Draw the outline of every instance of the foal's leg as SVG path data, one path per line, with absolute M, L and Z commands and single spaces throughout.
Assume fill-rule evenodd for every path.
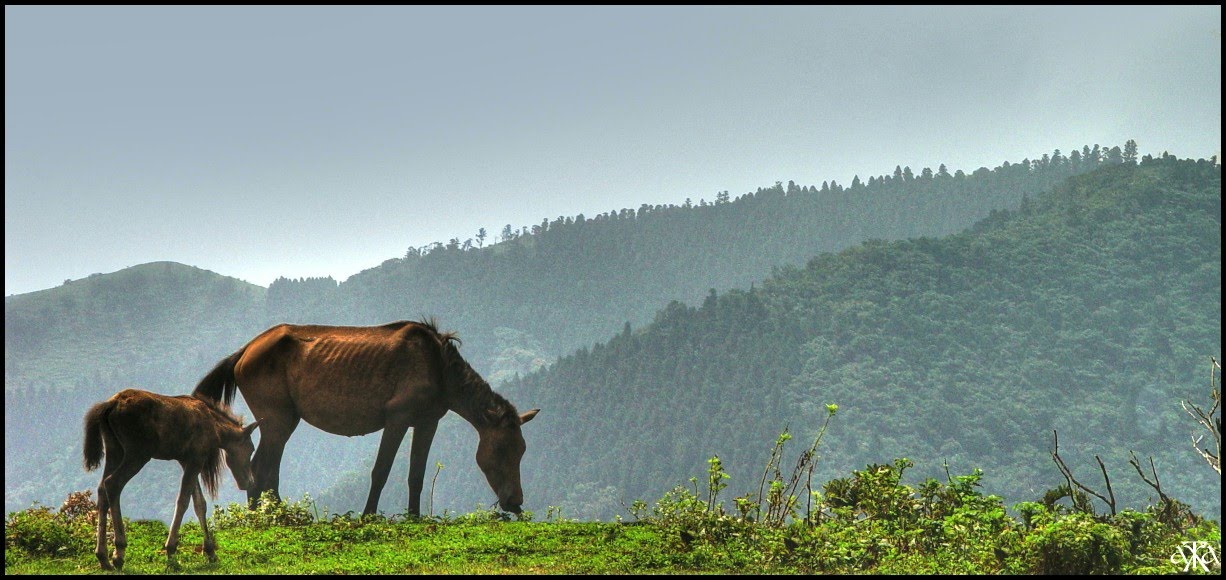
M 109 507 L 105 487 L 100 481 L 97 491 L 98 495 L 97 506 L 97 530 L 95 554 L 101 566 L 105 570 L 111 570 L 113 567 L 107 555 L 107 524 Z
M 198 480 L 199 468 L 183 464 L 184 471 L 179 492 L 176 503 L 173 519 L 165 545 L 165 549 L 167 556 L 167 565 L 172 568 L 176 567 L 175 557 L 179 538 L 179 529 L 185 512 L 198 486 Z
M 209 562 L 216 562 L 216 544 L 214 538 L 207 525 L 206 512 L 207 511 L 205 498 L 198 483 L 193 492 L 193 503 L 198 520 L 199 520 L 204 538 L 203 547 L 205 554 Z
M 115 568 L 121 570 L 124 563 L 127 543 L 126 532 L 126 527 L 123 522 L 120 497 L 127 482 L 138 473 L 149 460 L 149 457 L 136 457 L 132 454 L 125 454 L 121 464 L 108 476 L 104 477 L 102 487 L 109 504 L 111 518 L 115 531 L 115 549 L 112 559 Z
M 114 437 L 110 436 L 109 431 L 103 430 L 105 461 L 101 478 L 97 491 L 97 533 L 95 554 L 103 570 L 113 570 L 107 550 L 107 529 L 110 506 L 106 483 L 108 479 L 123 462 L 124 456 L 122 447 Z
M 114 466 L 118 461 L 112 461 L 110 455 L 108 455 L 102 479 L 97 489 L 97 533 L 95 554 L 103 570 L 111 570 L 113 567 L 108 556 L 107 547 L 107 530 L 109 510 L 109 495 L 106 490 L 105 482 L 110 473 L 114 471 Z
M 409 493 L 409 514 L 414 515 L 421 515 L 420 505 L 428 456 L 431 445 L 439 422 L 425 423 L 414 427 L 411 445 L 408 481 Z
M 387 479 L 397 451 L 401 444 L 409 426 L 407 422 L 388 423 L 384 428 L 375 464 L 372 470 L 371 483 L 367 502 L 362 515 L 375 514 L 381 493 Z

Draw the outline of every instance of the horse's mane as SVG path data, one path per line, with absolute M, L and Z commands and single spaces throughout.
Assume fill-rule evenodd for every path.
M 196 399 L 205 403 L 209 410 L 215 414 L 221 420 L 239 427 L 243 426 L 243 417 L 234 414 L 231 409 L 225 406 L 220 402 L 204 396 L 193 395 Z
M 463 344 L 454 331 L 441 331 L 438 326 L 434 317 L 430 317 L 423 317 L 417 324 L 426 328 L 443 342 L 454 342 L 457 344 Z
M 417 322 L 437 338 L 444 367 L 444 375 L 449 379 L 448 383 L 457 390 L 454 399 L 477 411 L 470 415 L 492 423 L 513 420 L 517 425 L 519 421 L 518 412 L 514 405 L 497 392 L 493 391 L 489 384 L 482 378 L 460 354 L 457 347 L 463 343 L 454 331 L 440 331 L 434 317 L 427 317 Z
M 220 446 L 215 452 L 209 454 L 201 469 L 200 476 L 203 487 L 207 490 L 211 497 L 215 499 L 225 463 L 225 453 L 224 446 Z M 243 425 L 243 419 L 218 402 L 205 396 L 193 394 L 194 398 L 204 403 L 216 422 L 220 424 L 226 423 L 241 429 Z

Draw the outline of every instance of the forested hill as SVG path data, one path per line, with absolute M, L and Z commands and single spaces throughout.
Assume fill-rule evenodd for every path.
M 125 388 L 138 388 L 171 394 L 185 393 L 217 359 L 263 327 L 265 288 L 190 266 L 169 262 L 156 262 L 74 281 L 52 289 L 5 298 L 5 511 L 27 508 L 33 500 L 57 507 L 69 492 L 96 488 L 100 475 L 85 473 L 81 465 L 82 420 L 89 406 Z M 165 509 L 176 488 L 177 464 L 158 462 L 132 482 L 139 494 L 152 482 L 166 503 L 136 507 L 132 517 L 169 517 Z
M 1165 157 L 1114 166 L 1075 178 L 1013 211 L 998 212 L 960 235 L 893 242 L 876 241 L 813 259 L 804 268 L 786 268 L 748 291 L 713 292 L 697 307 L 673 302 L 648 325 L 560 359 L 552 368 L 506 383 L 508 396 L 547 410 L 526 429 L 525 488 L 573 514 L 608 514 L 637 498 L 648 499 L 697 475 L 705 490 L 706 459 L 717 454 L 734 478 L 729 493 L 756 491 L 771 445 L 786 425 L 796 437 L 791 446 L 807 447 L 831 402 L 839 406 L 821 450 L 816 482 L 902 456 L 916 461 L 915 477 L 954 474 L 985 469 L 984 489 L 1013 501 L 1035 501 L 1064 481 L 1050 458 L 1053 430 L 1060 432 L 1060 452 L 1079 479 L 1105 492 L 1093 455 L 1103 457 L 1122 506 L 1143 507 L 1152 493 L 1127 463 L 1129 449 L 1155 460 L 1166 492 L 1220 518 L 1220 478 L 1192 451 L 1190 435 L 1199 429 L 1181 410 L 1180 400 L 1209 402 L 1208 357 L 1221 354 L 1221 166 Z
M 96 486 L 96 477 L 79 469 L 80 419 L 88 405 L 126 387 L 185 393 L 216 362 L 263 329 L 280 322 L 369 324 L 431 316 L 464 339 L 463 354 L 497 388 L 505 379 L 543 367 L 554 358 L 611 338 L 628 322 L 639 327 L 674 299 L 697 305 L 711 289 L 747 288 L 784 264 L 798 265 L 819 252 L 840 250 L 871 238 L 892 239 L 957 232 L 996 210 L 1014 206 L 1074 174 L 1135 162 L 1137 146 L 1131 141 L 1123 147 L 1090 147 L 970 172 L 897 167 L 892 174 L 810 186 L 778 185 L 734 198 L 725 192 L 710 200 L 546 220 L 531 227 L 507 227 L 499 234 L 417 248 L 340 283 L 330 278 L 280 279 L 265 289 L 196 268 L 162 262 L 76 280 L 53 289 L 5 298 L 6 508 L 22 509 L 32 500 L 58 502 L 66 492 Z M 309 492 L 340 511 L 362 507 L 378 436 L 346 439 L 303 427 L 290 442 L 281 482 L 289 494 Z M 450 509 L 467 509 L 490 494 L 471 459 L 472 429 L 452 417 L 441 426 L 432 456 L 450 465 L 443 478 L 466 483 L 439 491 L 437 504 Z M 404 479 L 394 472 L 385 498 L 405 498 Z M 406 228 L 427 216 L 406 216 Z
M 198 375 L 215 363 L 219 353 L 231 351 L 255 329 L 263 329 L 266 288 L 198 268 L 172 262 L 156 262 L 127 268 L 111 274 L 97 274 L 48 290 L 5 297 L 5 391 L 31 389 L 54 392 L 87 390 L 101 392 L 105 384 L 138 383 L 150 388 L 178 388 L 198 380 Z
M 628 321 L 640 326 L 673 299 L 696 305 L 710 289 L 745 288 L 770 275 L 774 266 L 797 265 L 822 252 L 837 251 L 871 238 L 900 239 L 924 235 L 937 236 L 960 231 L 997 209 L 1012 207 L 1069 177 L 1098 167 L 1136 161 L 1136 143 L 1130 142 L 1123 148 L 1084 147 L 1067 155 L 1060 152 L 970 172 L 896 167 L 892 174 L 855 179 L 848 185 L 830 182 L 809 186 L 781 183 L 733 198 L 727 192 L 679 205 L 629 207 L 592 216 L 561 217 L 517 229 L 508 224 L 496 238 L 459 241 L 410 250 L 404 258 L 390 260 L 341 284 L 329 301 L 327 284 L 305 284 L 299 298 L 287 283 L 270 287 L 270 302 L 284 300 L 283 311 L 315 319 L 348 320 L 357 313 L 363 322 L 376 323 L 429 313 L 465 337 L 465 354 L 482 370 L 491 369 L 496 380 L 611 337 Z

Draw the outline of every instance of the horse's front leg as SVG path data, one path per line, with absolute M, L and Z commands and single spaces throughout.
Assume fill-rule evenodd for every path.
M 279 471 L 285 446 L 300 420 L 296 415 L 277 416 L 271 411 L 258 416 L 264 417 L 260 423 L 260 442 L 251 462 L 252 473 L 254 482 L 247 490 L 249 509 L 257 509 L 261 495 L 266 491 L 272 491 L 275 498 L 279 500 Z
M 172 569 L 177 569 L 175 558 L 179 541 L 179 530 L 184 514 L 198 487 L 198 477 L 199 469 L 185 464 L 181 484 L 176 503 L 173 519 L 165 545 L 165 549 L 167 557 L 167 566 Z
M 381 493 L 389 474 L 395 455 L 401 444 L 409 426 L 407 421 L 388 422 L 384 429 L 376 460 L 372 471 L 370 488 L 367 501 L 363 511 L 363 515 L 369 515 L 377 513 L 377 507 Z
M 421 424 L 414 427 L 411 445 L 408 480 L 409 496 L 409 514 L 417 516 L 421 516 L 421 498 L 429 451 L 439 422 L 434 421 Z

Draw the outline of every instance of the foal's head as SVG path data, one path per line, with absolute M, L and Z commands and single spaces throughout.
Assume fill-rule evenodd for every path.
M 215 427 L 220 451 L 236 482 L 239 490 L 246 490 L 254 484 L 254 478 L 251 467 L 251 462 L 255 447 L 251 435 L 261 422 L 258 420 L 244 427 L 241 418 L 235 416 L 229 408 L 221 405 L 215 400 L 197 395 L 192 396 L 198 400 L 203 402 Z M 214 455 L 207 463 L 201 475 L 204 486 L 215 496 L 220 470 L 219 456 Z
M 251 468 L 251 459 L 255 449 L 251 436 L 259 424 L 258 420 L 248 425 L 237 429 L 225 430 L 223 437 L 223 448 L 225 452 L 226 462 L 240 490 L 246 490 L 255 483 Z

